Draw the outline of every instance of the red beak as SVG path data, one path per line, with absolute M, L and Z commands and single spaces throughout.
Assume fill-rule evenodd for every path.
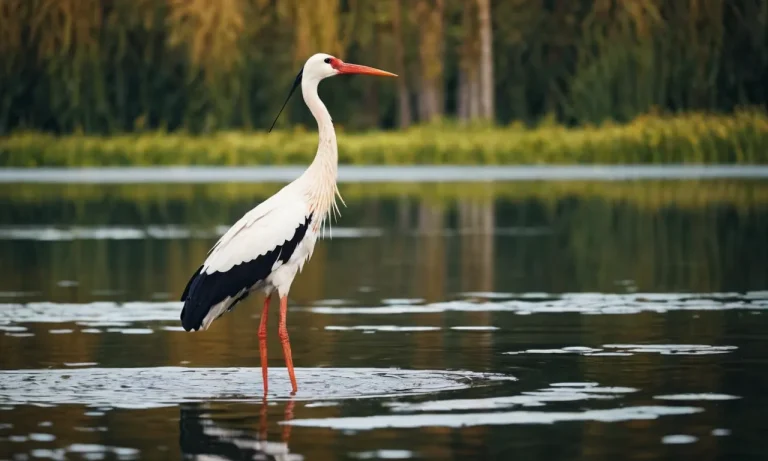
M 396 74 L 371 67 L 361 65 L 345 63 L 337 58 L 331 65 L 337 70 L 339 74 L 360 74 L 377 76 L 396 77 L 398 76 Z

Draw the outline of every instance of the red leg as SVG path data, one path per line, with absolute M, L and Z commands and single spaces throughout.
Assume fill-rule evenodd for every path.
M 268 367 L 267 344 L 267 323 L 268 313 L 271 296 L 267 296 L 265 299 L 258 332 L 261 365 L 262 371 L 264 395 L 267 396 L 268 386 Z
M 279 335 L 282 345 L 287 368 L 292 387 L 292 392 L 294 395 L 297 391 L 297 385 L 294 372 L 291 350 L 289 337 L 286 324 L 287 304 L 287 297 L 282 297 L 280 300 L 279 325 Z

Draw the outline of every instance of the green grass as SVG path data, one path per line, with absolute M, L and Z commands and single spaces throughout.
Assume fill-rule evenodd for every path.
M 519 124 L 503 127 L 460 126 L 451 124 L 414 127 L 404 131 L 353 133 L 338 132 L 340 163 L 366 165 L 457 164 L 535 164 L 708 163 L 768 164 L 768 115 L 762 111 L 742 110 L 730 115 L 692 113 L 673 116 L 645 115 L 623 125 L 609 124 L 571 128 L 549 123 L 528 129 Z M 225 132 L 203 135 L 181 133 L 147 132 L 104 137 L 78 134 L 59 136 L 35 132 L 21 132 L 0 138 L 0 166 L 15 167 L 61 166 L 234 165 L 272 165 L 307 164 L 316 153 L 317 135 L 315 131 L 297 130 L 276 132 Z

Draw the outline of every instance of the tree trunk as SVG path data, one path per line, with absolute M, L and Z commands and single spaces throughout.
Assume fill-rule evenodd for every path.
M 479 73 L 477 69 L 469 67 L 468 69 L 459 71 L 459 82 L 457 90 L 457 118 L 462 122 L 467 122 L 481 117 L 480 86 Z
M 458 71 L 457 99 L 457 111 L 456 115 L 458 120 L 461 122 L 466 122 L 469 118 L 469 97 L 470 97 L 468 80 L 466 71 L 460 67 Z
M 412 114 L 409 91 L 407 83 L 406 72 L 405 56 L 403 44 L 402 17 L 400 0 L 392 0 L 392 8 L 395 62 L 396 72 L 399 76 L 397 80 L 398 102 L 398 122 L 401 129 L 406 128 L 412 124 Z
M 482 84 L 477 67 L 473 67 L 469 73 L 470 78 L 469 81 L 469 92 L 470 96 L 469 101 L 469 118 L 473 120 L 475 119 L 482 118 L 482 107 L 481 96 Z
M 463 5 L 461 30 L 462 34 L 462 40 L 459 50 L 458 75 L 457 98 L 457 117 L 460 122 L 465 123 L 471 119 L 472 91 L 473 86 L 472 81 L 471 70 L 475 65 L 474 39 L 475 35 L 473 26 L 475 21 L 473 13 L 473 1 L 465 1 Z
M 463 3 L 462 40 L 459 55 L 459 77 L 457 113 L 458 119 L 463 122 L 483 118 L 487 119 L 483 99 L 484 84 L 482 76 L 480 22 L 480 5 L 475 1 L 467 1 Z
M 415 4 L 417 24 L 419 34 L 420 85 L 418 103 L 419 118 L 421 122 L 427 122 L 440 118 L 443 114 L 443 14 L 444 0 L 418 0 Z
M 492 43 L 492 28 L 490 12 L 490 0 L 477 0 L 480 50 L 480 64 L 479 68 L 480 74 L 480 85 L 479 89 L 480 95 L 480 113 L 481 117 L 492 121 L 495 115 L 494 102 L 493 54 Z

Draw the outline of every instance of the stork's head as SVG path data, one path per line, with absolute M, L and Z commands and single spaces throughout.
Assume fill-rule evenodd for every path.
M 354 64 L 346 63 L 340 59 L 324 53 L 317 53 L 309 58 L 306 62 L 300 74 L 303 74 L 303 79 L 308 80 L 315 80 L 319 81 L 328 77 L 343 74 L 359 74 L 379 76 L 397 77 L 397 75 L 389 72 L 366 66 Z
M 297 76 L 286 100 L 271 127 L 269 131 L 271 131 L 285 106 L 298 86 L 304 81 L 318 83 L 325 78 L 337 75 L 346 74 L 357 74 L 392 77 L 396 77 L 398 75 L 368 66 L 347 63 L 333 56 L 323 53 L 317 53 L 309 58 Z

